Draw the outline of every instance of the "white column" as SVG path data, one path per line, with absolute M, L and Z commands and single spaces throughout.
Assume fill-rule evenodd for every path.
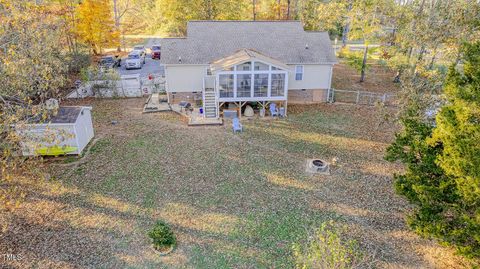
M 271 97 L 271 88 L 272 82 L 271 84 L 272 76 L 272 67 L 273 66 L 269 65 L 268 81 L 268 84 L 267 97 Z
M 233 82 L 234 87 L 233 88 L 233 94 L 234 92 L 233 97 L 236 98 L 237 96 L 237 76 L 236 71 L 233 75 L 234 83 Z
M 251 90 L 250 97 L 251 99 L 254 95 L 254 69 L 253 71 L 254 65 L 253 67 L 254 62 L 252 60 L 251 65 Z

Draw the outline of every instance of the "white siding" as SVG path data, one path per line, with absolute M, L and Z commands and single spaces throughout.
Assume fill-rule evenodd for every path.
M 193 92 L 197 91 L 199 92 L 203 90 L 203 79 L 206 75 L 207 65 L 166 65 L 166 87 L 168 92 Z M 295 65 L 287 65 L 290 67 L 288 81 L 288 90 L 315 89 L 326 89 L 330 88 L 332 71 L 333 65 L 311 65 L 303 65 L 304 69 L 303 80 L 299 81 L 295 80 Z
M 303 65 L 304 67 L 303 80 L 299 81 L 295 80 L 295 65 L 289 65 L 290 69 L 289 76 L 289 90 L 314 89 L 326 89 L 330 88 L 331 80 L 332 65 Z
M 207 65 L 188 65 L 176 66 L 166 65 L 166 88 L 168 92 L 192 92 L 196 91 L 201 92 L 203 89 L 203 80 L 206 74 Z
M 78 118 L 76 123 L 75 126 L 75 131 L 78 147 L 79 148 L 77 153 L 80 154 L 94 136 L 93 126 L 92 121 L 90 109 L 82 109 L 82 111 Z

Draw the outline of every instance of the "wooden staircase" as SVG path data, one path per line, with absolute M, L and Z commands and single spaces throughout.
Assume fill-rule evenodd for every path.
M 204 78 L 203 100 L 204 117 L 207 118 L 219 118 L 218 104 L 216 92 L 215 87 L 215 77 L 213 76 L 208 76 Z

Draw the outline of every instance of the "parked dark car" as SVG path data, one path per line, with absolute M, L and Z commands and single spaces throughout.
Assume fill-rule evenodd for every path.
M 121 63 L 121 58 L 117 56 L 105 56 L 101 58 L 100 63 L 100 67 L 103 68 L 108 69 L 118 67 L 120 67 Z
M 161 59 L 161 46 L 159 45 L 153 45 L 151 48 L 151 58 L 154 59 Z

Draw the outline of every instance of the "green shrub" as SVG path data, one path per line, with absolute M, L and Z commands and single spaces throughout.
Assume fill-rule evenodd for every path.
M 161 221 L 157 221 L 157 222 L 154 227 L 148 234 L 148 235 L 153 241 L 154 248 L 160 251 L 165 250 L 176 245 L 176 238 L 170 227 L 165 222 Z
M 293 244 L 293 250 L 295 258 L 296 268 L 306 269 L 317 268 L 335 268 L 339 269 L 356 268 L 373 268 L 375 261 L 372 255 L 366 255 L 362 252 L 360 250 L 359 246 L 355 240 L 347 239 L 344 238 L 345 227 L 338 226 L 335 222 L 330 221 L 322 224 L 322 225 L 307 242 L 304 247 L 298 244 Z

